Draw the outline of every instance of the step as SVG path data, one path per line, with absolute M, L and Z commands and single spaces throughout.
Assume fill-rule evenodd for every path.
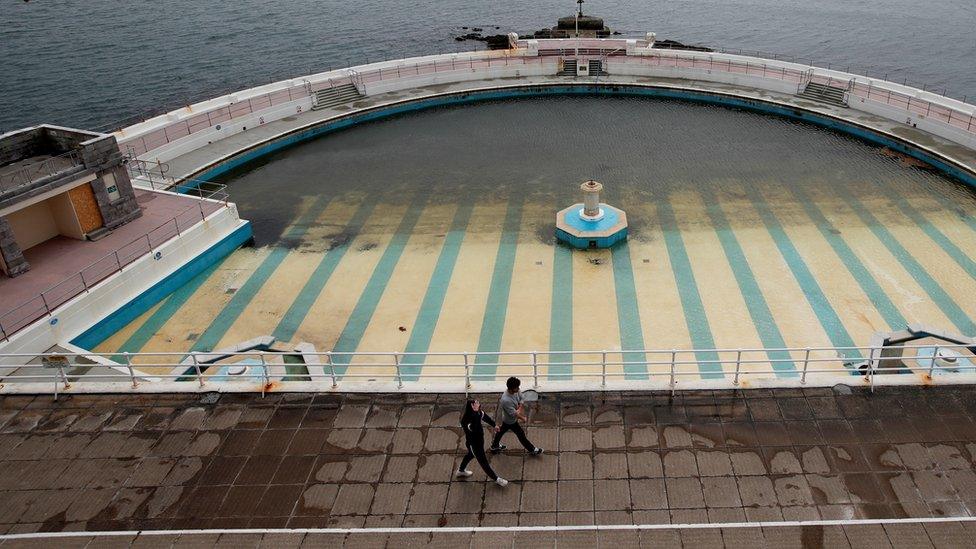
M 798 95 L 811 100 L 843 107 L 847 107 L 845 100 L 845 96 L 846 90 L 818 83 L 810 82 L 806 86 Z
M 600 75 L 607 75 L 610 74 L 603 69 L 603 62 L 599 60 L 589 60 L 589 75 L 593 76 Z
M 319 90 L 314 93 L 315 100 L 313 105 L 312 110 L 318 110 L 327 108 L 352 101 L 362 97 L 357 88 L 352 84 L 344 84 L 334 88 L 330 88 Z
M 574 60 L 565 60 L 563 65 L 563 69 L 558 72 L 557 71 L 557 75 L 563 75 L 576 76 L 577 72 L 577 60 L 573 59 Z

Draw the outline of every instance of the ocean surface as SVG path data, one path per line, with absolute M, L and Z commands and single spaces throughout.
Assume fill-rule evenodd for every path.
M 43 122 L 87 128 L 106 128 L 133 117 L 165 111 L 193 101 L 261 83 L 366 61 L 481 48 L 481 42 L 455 42 L 463 27 L 483 27 L 485 33 L 523 32 L 553 25 L 558 17 L 571 14 L 576 5 L 570 1 L 539 0 L 535 2 L 454 0 L 399 2 L 387 0 L 338 1 L 176 0 L 153 2 L 42 0 L 5 0 L 0 11 L 0 132 Z M 651 3 L 619 0 L 591 0 L 584 5 L 584 12 L 604 17 L 610 27 L 632 37 L 653 30 L 662 38 L 732 49 L 755 50 L 802 57 L 816 63 L 923 85 L 959 97 L 976 98 L 976 8 L 974 0 L 944 0 L 932 3 L 903 0 L 677 0 Z

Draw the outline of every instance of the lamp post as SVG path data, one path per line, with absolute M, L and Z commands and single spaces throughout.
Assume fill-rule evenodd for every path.
M 575 19 L 575 56 L 578 62 L 579 55 L 578 51 L 579 39 L 579 19 L 582 15 L 582 5 L 585 0 L 577 0 L 578 8 Z

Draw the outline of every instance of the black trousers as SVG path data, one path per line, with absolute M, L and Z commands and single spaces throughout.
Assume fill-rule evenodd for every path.
M 491 444 L 492 448 L 497 448 L 503 435 L 510 430 L 515 433 L 520 442 L 527 451 L 534 451 L 535 447 L 528 439 L 519 423 L 517 422 L 510 424 L 502 422 L 501 427 L 498 433 L 496 433 Z
M 491 467 L 489 463 L 483 447 L 483 440 L 481 442 L 473 445 L 470 443 L 466 443 L 467 449 L 468 451 L 460 463 L 459 470 L 465 470 L 472 459 L 477 458 L 477 460 L 489 478 L 495 481 L 498 477 Z

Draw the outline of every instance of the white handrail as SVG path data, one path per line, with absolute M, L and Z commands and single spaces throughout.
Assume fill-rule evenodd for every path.
M 674 391 L 680 386 L 695 387 L 711 379 L 714 386 L 733 388 L 761 383 L 789 386 L 807 385 L 812 377 L 827 374 L 830 383 L 862 384 L 873 390 L 876 384 L 933 383 L 972 382 L 976 373 L 976 341 L 964 344 L 893 345 L 889 346 L 673 349 L 458 352 L 320 352 L 309 354 L 325 359 L 304 364 L 307 373 L 287 374 L 282 357 L 296 352 L 252 351 L 233 353 L 184 352 L 8 354 L 0 356 L 0 390 L 25 385 L 69 390 L 74 386 L 99 386 L 108 381 L 113 391 L 140 391 L 162 386 L 172 390 L 217 389 L 223 390 L 242 385 L 263 391 L 274 385 L 280 389 L 320 384 L 332 390 L 362 382 L 388 385 L 390 390 L 403 390 L 451 379 L 448 389 L 467 392 L 476 384 L 493 383 L 510 374 L 530 378 L 534 387 L 573 380 L 577 383 L 595 380 L 600 388 L 646 388 L 647 382 Z M 97 357 L 110 364 L 121 355 L 120 372 L 79 374 L 46 368 L 40 359 L 56 355 L 72 359 Z M 244 359 L 252 359 L 258 369 L 253 374 L 215 378 L 212 369 Z M 955 349 L 960 359 L 953 367 L 938 366 L 938 349 Z M 915 351 L 907 360 L 902 354 L 884 356 L 881 350 Z M 554 355 L 571 357 L 568 361 L 540 359 Z M 404 357 L 421 357 L 425 360 L 404 364 Z M 556 367 L 572 367 L 572 373 L 554 371 Z M 895 375 L 913 373 L 923 379 Z M 153 369 L 166 369 L 169 373 L 149 372 Z M 75 366 L 91 366 L 87 361 Z M 932 356 L 918 354 L 921 349 Z

